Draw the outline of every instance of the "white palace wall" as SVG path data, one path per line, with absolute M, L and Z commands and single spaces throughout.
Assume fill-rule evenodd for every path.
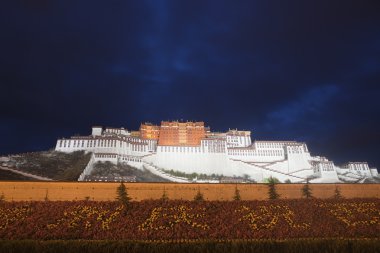
M 233 159 L 249 162 L 259 162 L 268 163 L 270 162 L 283 160 L 285 157 L 284 149 L 283 148 L 271 149 L 263 149 L 243 148 L 229 148 L 228 151 L 228 156 Z
M 302 147 L 303 146 L 287 146 L 287 152 L 288 168 L 288 172 L 290 173 L 304 169 L 309 169 L 311 168 L 311 164 L 309 163 L 310 155 L 309 153 L 305 153 Z
M 272 175 L 282 181 L 289 179 L 293 182 L 302 182 L 308 177 L 316 177 L 332 182 L 339 182 L 339 177 L 348 178 L 354 173 L 359 178 L 378 176 L 376 168 L 370 168 L 366 162 L 351 162 L 342 167 L 335 166 L 332 162 L 323 157 L 311 156 L 305 143 L 292 141 L 256 141 L 251 144 L 250 131 L 243 131 L 231 130 L 225 134 L 210 135 L 202 140 L 199 146 L 157 146 L 157 140 L 148 140 L 133 136 L 126 129 L 106 128 L 103 132 L 101 127 L 94 127 L 91 136 L 74 136 L 69 139 L 57 139 L 56 150 L 67 153 L 81 150 L 94 153 L 91 163 L 98 161 L 109 161 L 115 163 L 125 163 L 142 170 L 146 165 L 156 173 L 163 173 L 167 177 L 172 177 L 165 174 L 164 170 L 171 170 L 184 172 L 189 174 L 193 173 L 204 174 L 217 174 L 227 176 L 238 176 L 249 175 L 251 179 L 261 182 Z M 85 173 L 89 173 L 92 167 L 87 165 Z
M 187 173 L 199 173 L 214 174 L 233 175 L 229 161 L 228 156 L 224 153 L 202 153 L 201 147 L 186 147 L 162 146 L 158 146 L 157 152 L 152 162 L 157 166 L 168 170 L 181 171 Z
M 141 156 L 147 154 L 149 151 L 149 145 L 151 149 L 155 145 L 150 142 L 142 141 L 136 138 L 132 139 L 128 138 L 121 139 L 113 137 L 74 137 L 71 139 L 58 139 L 55 150 L 68 153 L 82 150 L 95 153 L 114 153 L 122 155 Z

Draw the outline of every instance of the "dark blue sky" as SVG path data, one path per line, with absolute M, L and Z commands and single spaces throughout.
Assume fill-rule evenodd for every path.
M 158 122 L 171 119 L 202 120 L 215 131 L 225 131 L 231 128 L 251 130 L 253 139 L 288 140 L 306 141 L 313 155 L 323 155 L 339 163 L 347 161 L 368 161 L 370 165 L 380 167 L 380 98 L 380 1 L 303 1 L 193 1 L 50 1 L 46 0 L 26 1 L 3 1 L 0 10 L 0 93 L 0 154 L 49 149 L 54 146 L 57 138 L 79 134 L 88 135 L 92 125 L 114 126 L 137 130 L 142 121 Z

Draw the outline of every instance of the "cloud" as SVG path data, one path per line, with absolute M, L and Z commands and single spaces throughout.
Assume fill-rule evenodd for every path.
M 287 126 L 291 125 L 298 124 L 306 118 L 319 117 L 319 113 L 320 114 L 327 110 L 331 101 L 339 95 L 339 87 L 335 85 L 328 85 L 322 86 L 315 87 L 303 93 L 295 100 L 287 103 L 283 105 L 275 110 L 270 112 L 267 114 L 268 126 L 277 125 L 283 126 Z

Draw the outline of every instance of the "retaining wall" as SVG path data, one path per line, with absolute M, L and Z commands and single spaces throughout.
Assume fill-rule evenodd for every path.
M 92 200 L 103 201 L 114 200 L 116 196 L 116 189 L 120 183 L 67 182 L 3 182 L 0 182 L 0 196 L 2 193 L 7 201 L 33 201 L 44 200 L 47 194 L 48 200 L 82 200 L 88 197 Z M 126 183 L 128 194 L 134 200 L 138 201 L 146 199 L 158 199 L 162 196 L 164 189 L 167 192 L 169 199 L 177 199 L 192 200 L 199 188 L 206 200 L 232 200 L 235 190 L 235 186 L 239 189 L 242 200 L 262 200 L 268 198 L 268 186 L 264 184 L 191 184 L 169 183 Z M 361 198 L 380 197 L 380 184 L 310 184 L 313 196 L 319 198 L 330 198 L 334 195 L 335 187 L 338 186 L 342 195 L 346 198 Z M 305 184 L 277 184 L 276 186 L 281 198 L 302 198 L 301 189 Z

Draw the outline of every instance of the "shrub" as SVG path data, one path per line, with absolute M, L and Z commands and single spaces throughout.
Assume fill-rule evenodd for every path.
M 48 189 L 46 189 L 46 193 L 45 196 L 44 201 L 49 201 L 48 194 Z
M 195 194 L 194 201 L 204 201 L 204 197 L 202 193 L 201 194 L 200 189 L 199 187 L 196 196 Z
M 237 187 L 236 185 L 235 190 L 235 195 L 233 197 L 234 200 L 237 201 L 241 200 L 240 192 Z
M 337 186 L 335 188 L 334 194 L 334 198 L 337 199 L 342 199 L 343 197 L 341 194 L 340 188 Z
M 328 252 L 343 253 L 348 252 L 357 253 L 364 252 L 373 253 L 378 252 L 380 245 L 380 240 L 352 239 L 347 240 L 333 239 L 313 239 L 300 240 L 294 239 L 282 241 L 274 240 L 237 240 L 230 242 L 215 240 L 206 240 L 191 242 L 183 242 L 177 241 L 173 242 L 159 241 L 148 242 L 140 241 L 116 240 L 49 240 L 45 241 L 33 240 L 13 240 L 5 241 L 0 244 L 0 252 L 19 252 L 38 253 L 65 252 L 97 253 L 104 252 L 128 252 L 132 253 L 143 252 L 147 253 L 152 252 L 158 253 L 165 252 L 182 252 L 186 253 L 203 252 L 260 252 L 264 253 L 281 252 L 292 252 L 296 253 L 300 252 Z
M 276 178 L 270 177 L 268 180 L 268 187 L 269 187 L 268 191 L 269 199 L 274 200 L 274 199 L 278 199 L 280 196 L 277 192 L 276 188 L 276 184 L 278 180 Z
M 270 176 L 272 177 L 266 178 L 264 179 L 264 183 L 271 183 L 271 182 L 276 184 L 281 183 L 280 180 L 275 177 Z
M 175 200 L 167 202 L 152 200 L 131 203 L 126 216 L 123 218 L 124 207 L 117 202 L 101 201 L 93 201 L 89 202 L 81 201 L 17 202 L 4 202 L 0 203 L 0 252 L 10 252 L 1 249 L 2 245 L 8 240 L 17 239 L 33 239 L 39 242 L 63 239 L 88 240 L 108 240 L 169 241 L 175 240 L 179 242 L 198 240 L 202 241 L 210 239 L 224 240 L 247 239 L 272 239 L 284 241 L 298 238 L 299 242 L 307 238 L 315 239 L 320 238 L 339 238 L 344 241 L 350 238 L 363 238 L 380 241 L 378 220 L 380 199 L 370 199 L 330 200 L 300 199 L 273 201 L 206 201 L 196 202 Z M 311 252 L 337 252 L 321 248 L 317 251 L 304 251 Z M 273 249 L 268 252 L 279 252 L 279 250 Z M 116 252 L 103 250 L 102 252 Z M 62 252 L 74 252 L 72 251 L 58 251 Z
M 312 191 L 309 184 L 309 181 L 307 180 L 306 184 L 302 187 L 301 192 L 302 192 L 302 196 L 306 198 L 312 198 Z
M 131 199 L 128 195 L 126 188 L 126 187 L 122 181 L 119 186 L 117 188 L 117 195 L 116 200 L 120 202 L 125 208 L 127 208 L 129 207 L 129 203 Z
M 164 187 L 163 193 L 161 197 L 161 200 L 164 201 L 168 201 L 169 199 L 168 195 Z

